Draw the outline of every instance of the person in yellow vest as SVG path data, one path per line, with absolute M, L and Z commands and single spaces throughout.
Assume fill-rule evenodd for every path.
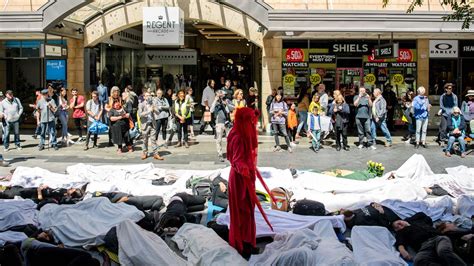
M 235 90 L 231 106 L 232 111 L 233 109 L 231 116 L 231 121 L 234 121 L 235 114 L 238 108 L 239 109 L 245 107 L 246 107 L 246 101 L 244 98 L 243 91 L 242 89 L 238 89 L 236 90 Z
M 190 105 L 187 101 L 185 97 L 185 91 L 181 89 L 178 93 L 178 99 L 174 103 L 172 110 L 175 117 L 176 117 L 176 121 L 178 134 L 178 143 L 175 147 L 180 147 L 184 145 L 187 148 L 189 148 L 188 141 L 188 126 L 191 122 L 191 114 Z

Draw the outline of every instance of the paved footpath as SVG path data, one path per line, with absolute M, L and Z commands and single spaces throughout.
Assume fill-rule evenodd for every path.
M 38 151 L 37 146 L 38 140 L 34 140 L 30 135 L 21 135 L 23 150 L 19 151 L 15 149 L 2 153 L 5 159 L 11 162 L 11 166 L 7 168 L 0 168 L 0 175 L 4 175 L 17 166 L 40 167 L 56 172 L 64 172 L 67 166 L 78 163 L 82 163 L 98 165 L 109 164 L 136 164 L 153 162 L 156 166 L 171 169 L 215 169 L 225 167 L 229 165 L 227 161 L 223 163 L 217 159 L 214 137 L 206 135 L 198 136 L 188 149 L 171 147 L 167 150 L 161 149 L 160 154 L 166 159 L 162 161 L 157 161 L 150 158 L 144 161 L 140 160 L 141 150 L 141 141 L 138 142 L 138 146 L 135 152 L 118 155 L 115 147 L 107 147 L 107 135 L 100 136 L 98 149 L 83 150 L 85 144 L 75 144 L 70 147 L 60 148 L 57 152 L 53 149 Z M 281 152 L 273 152 L 274 139 L 270 136 L 264 135 L 259 137 L 259 166 L 274 167 L 279 168 L 314 169 L 320 171 L 335 169 L 341 169 L 356 170 L 365 169 L 367 160 L 371 160 L 383 163 L 387 171 L 396 169 L 404 163 L 413 153 L 421 153 L 425 158 L 435 173 L 444 173 L 444 168 L 462 165 L 474 167 L 474 152 L 463 159 L 458 156 L 448 158 L 444 156 L 439 146 L 435 142 L 429 143 L 428 149 L 421 148 L 416 151 L 412 145 L 405 144 L 399 137 L 394 137 L 394 145 L 390 148 L 386 148 L 380 143 L 375 150 L 366 149 L 358 150 L 355 145 L 356 137 L 348 138 L 351 146 L 351 151 L 338 151 L 326 144 L 323 149 L 317 154 L 309 149 L 310 144 L 306 139 L 302 139 L 300 143 L 291 154 L 285 151 Z M 284 143 L 284 139 L 280 138 L 280 142 Z M 334 143 L 330 139 L 328 144 Z M 9 147 L 15 147 L 13 143 Z

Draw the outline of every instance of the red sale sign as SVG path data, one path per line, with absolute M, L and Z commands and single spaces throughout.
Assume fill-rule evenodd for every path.
M 303 49 L 297 48 L 291 48 L 286 50 L 286 61 L 289 62 L 303 62 L 304 60 L 304 53 Z
M 412 62 L 413 58 L 413 54 L 411 50 L 409 49 L 399 49 L 399 57 L 397 58 L 397 62 Z

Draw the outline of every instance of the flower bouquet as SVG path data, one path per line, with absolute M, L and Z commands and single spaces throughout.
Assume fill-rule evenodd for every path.
M 371 174 L 375 175 L 375 176 L 379 177 L 383 175 L 385 169 L 382 163 L 378 163 L 370 160 L 367 163 L 367 171 Z

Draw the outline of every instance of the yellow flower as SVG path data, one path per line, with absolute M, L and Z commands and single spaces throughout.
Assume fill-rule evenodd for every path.
M 384 171 L 385 168 L 383 166 L 379 169 L 382 171 Z

